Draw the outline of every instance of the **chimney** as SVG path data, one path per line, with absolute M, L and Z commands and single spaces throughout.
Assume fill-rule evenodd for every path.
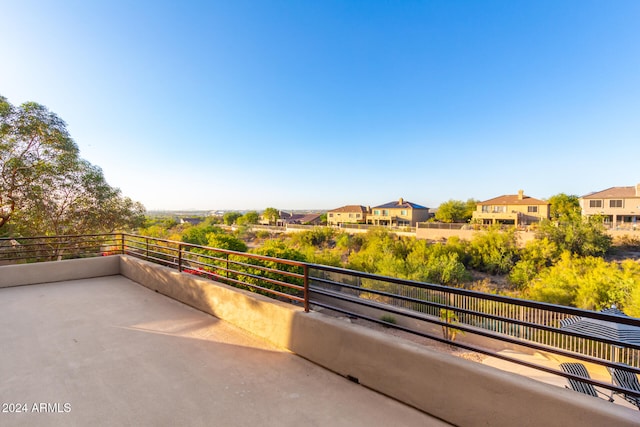
M 523 190 L 519 190 L 518 193 L 518 200 L 523 200 L 524 198 L 524 194 Z
M 400 197 L 398 203 L 399 205 L 403 205 L 404 203 L 404 201 L 402 197 Z
M 640 183 L 636 185 L 636 197 L 640 197 Z

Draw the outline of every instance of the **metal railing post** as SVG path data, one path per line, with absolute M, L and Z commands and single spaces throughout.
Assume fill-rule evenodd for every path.
M 122 232 L 120 236 L 121 238 L 121 253 L 123 256 L 126 252 L 125 251 L 125 234 L 123 233 Z
M 303 279 L 304 283 L 304 310 L 305 312 L 309 312 L 309 266 L 305 264 L 303 267 L 304 277 Z
M 147 238 L 145 238 L 146 248 L 145 257 L 148 261 L 149 257 L 149 239 Z
M 182 262 L 182 254 L 183 246 L 184 245 L 180 244 L 178 246 L 178 271 L 181 272 L 183 271 Z

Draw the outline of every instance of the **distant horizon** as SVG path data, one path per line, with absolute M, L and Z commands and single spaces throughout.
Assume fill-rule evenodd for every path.
M 349 205 L 358 205 L 372 208 L 385 203 L 376 204 L 376 205 L 356 203 L 351 203 L 344 205 L 336 206 L 329 208 L 320 209 L 314 208 L 281 208 L 271 205 L 260 208 L 251 208 L 229 209 L 224 208 L 208 209 L 190 209 L 186 208 L 176 209 L 146 209 L 147 212 L 212 212 L 216 211 L 231 212 L 247 212 L 254 211 L 261 212 L 268 208 L 274 208 L 284 212 L 323 212 Z M 484 200 L 476 199 L 472 197 L 464 199 L 448 199 L 434 206 L 424 206 L 431 210 L 436 210 L 443 203 L 452 200 L 466 201 L 472 199 L 482 202 L 497 197 L 502 196 L 507 194 L 500 194 Z M 573 194 L 569 194 L 565 192 L 559 192 L 544 198 L 533 196 L 525 192 L 524 195 L 530 197 L 542 200 L 549 200 L 550 197 L 560 194 L 566 194 L 572 196 L 582 197 L 605 189 L 603 189 L 580 195 Z M 403 199 L 406 201 L 420 204 L 422 204 L 414 200 Z M 517 195 L 517 191 L 509 194 L 512 195 Z M 632 185 L 621 185 L 620 187 L 627 187 Z M 392 202 L 390 200 L 386 202 Z
M 593 0 L 376 2 L 327 0 L 322 2 L 277 2 L 261 0 L 165 2 L 110 0 L 89 2 L 24 0 L 3 5 L 0 56 L 8 66 L 0 67 L 0 93 L 16 106 L 31 100 L 47 107 L 65 121 L 84 158 L 103 169 L 107 182 L 150 210 L 205 210 L 209 206 L 223 206 L 229 210 L 259 210 L 270 206 L 287 209 L 334 208 L 350 204 L 379 205 L 400 197 L 434 209 L 446 200 L 484 200 L 523 189 L 527 195 L 541 199 L 562 193 L 580 196 L 611 187 L 640 183 L 640 24 L 640 1 L 624 0 L 609 3 Z

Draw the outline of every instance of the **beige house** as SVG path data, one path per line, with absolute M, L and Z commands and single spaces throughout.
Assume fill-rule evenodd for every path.
M 368 210 L 366 207 L 359 205 L 349 205 L 327 211 L 327 224 L 330 226 L 338 226 L 342 224 L 348 224 L 365 223 Z
M 613 229 L 630 230 L 640 228 L 640 183 L 635 186 L 623 187 L 612 187 L 605 190 L 593 193 L 583 196 L 579 199 L 583 216 L 601 215 L 606 226 Z
M 519 190 L 518 195 L 504 195 L 478 203 L 476 210 L 473 214 L 472 221 L 477 223 L 486 224 L 500 224 L 513 225 L 517 227 L 530 225 L 538 222 L 543 219 L 549 219 L 550 211 L 550 204 L 546 201 L 537 199 L 524 195 L 523 190 Z
M 392 226 L 414 226 L 419 222 L 427 221 L 431 216 L 429 212 L 429 208 L 406 201 L 401 198 L 399 200 L 377 206 L 371 209 L 371 213 L 367 217 L 366 223 L 371 225 Z

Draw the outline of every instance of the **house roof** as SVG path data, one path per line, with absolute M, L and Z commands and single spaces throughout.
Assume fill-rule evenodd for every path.
M 527 196 L 523 194 L 521 199 L 519 194 L 513 195 L 504 195 L 497 197 L 484 201 L 478 203 L 478 205 L 548 205 L 549 202 Z
M 316 213 L 310 213 L 312 214 L 307 214 L 303 216 L 303 217 L 299 219 L 301 223 L 313 222 L 319 219 L 321 215 L 322 214 Z
M 201 218 L 184 217 L 186 218 L 180 218 L 180 222 L 183 223 L 188 223 L 193 225 L 197 225 L 203 222 L 205 220 Z
M 596 198 L 600 199 L 607 198 L 605 199 L 616 198 L 633 198 L 640 197 L 636 192 L 636 186 L 627 186 L 623 187 L 613 187 L 600 191 L 589 194 L 581 197 L 584 199 L 592 199 Z
M 302 224 L 303 223 L 316 221 L 321 215 L 320 213 L 308 213 L 304 214 L 300 213 L 289 213 L 281 212 L 280 220 L 290 223 L 298 222 Z
M 407 201 L 406 201 L 401 198 L 399 200 L 390 202 L 374 207 L 375 208 L 389 209 L 390 208 L 398 208 L 421 209 L 427 209 L 429 208 Z
M 363 206 L 359 205 L 347 205 L 334 209 L 330 210 L 327 212 L 338 213 L 365 213 L 367 210 L 367 208 Z

